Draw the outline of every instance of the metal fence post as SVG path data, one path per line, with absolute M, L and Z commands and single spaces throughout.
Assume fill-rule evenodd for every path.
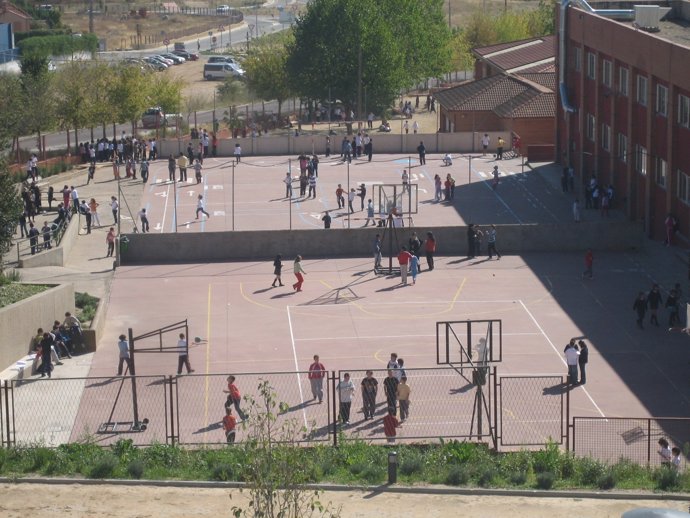
M 178 405 L 175 405 L 173 387 L 173 376 L 169 374 L 168 378 L 169 398 L 169 407 L 166 411 L 166 414 L 169 409 L 170 427 L 170 433 L 169 435 L 170 443 L 173 447 L 175 444 L 175 418 L 174 420 L 175 412 L 175 407 Z
M 493 376 L 494 398 L 494 424 L 494 432 L 493 436 L 494 444 L 494 449 L 498 452 L 498 407 L 499 403 L 498 392 L 498 385 L 497 368 L 495 365 L 493 368 Z
M 566 451 L 568 451 L 568 447 L 570 440 L 570 390 L 566 387 L 565 410 L 565 428 L 566 434 L 565 432 Z
M 648 418 L 647 421 L 647 464 L 649 465 L 651 461 L 651 419 Z
M 331 371 L 331 375 L 330 379 L 331 385 L 331 412 L 333 427 L 333 446 L 337 448 L 338 442 L 337 436 L 338 432 L 337 422 L 336 407 L 336 384 L 335 382 L 336 378 L 335 371 Z

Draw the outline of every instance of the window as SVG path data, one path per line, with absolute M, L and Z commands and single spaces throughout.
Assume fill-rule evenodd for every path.
M 667 179 L 667 162 L 661 158 L 657 158 L 656 161 L 655 176 L 655 180 L 658 185 L 665 188 Z
M 580 72 L 582 68 L 582 49 L 578 47 L 574 47 L 573 62 L 572 64 L 575 71 Z
M 677 179 L 678 177 L 677 190 L 677 197 L 685 203 L 690 204 L 690 177 L 682 172 L 683 171 L 678 170 Z
M 647 78 L 641 75 L 637 75 L 637 95 L 636 99 L 638 103 L 644 106 L 647 106 Z
M 627 138 L 623 133 L 618 133 L 617 138 L 617 144 L 618 158 L 622 163 L 627 163 Z
M 586 135 L 589 140 L 593 142 L 595 141 L 596 133 L 595 126 L 596 128 L 596 120 L 594 116 L 590 114 L 587 114 L 586 123 Z
M 658 83 L 656 90 L 656 113 L 662 116 L 666 117 L 668 110 L 668 88 Z
M 610 151 L 611 145 L 611 127 L 605 124 L 601 124 L 601 145 L 602 149 L 606 151 Z
M 621 67 L 619 69 L 619 91 L 621 95 L 625 96 L 629 96 L 629 72 L 627 68 Z
M 607 87 L 612 87 L 612 68 L 613 66 L 611 61 L 607 60 L 603 60 L 602 65 L 602 83 Z
M 690 127 L 690 97 L 685 96 L 679 94 L 678 99 L 678 123 L 679 125 L 687 128 Z
M 635 145 L 635 170 L 639 173 L 643 175 L 647 175 L 647 150 L 643 147 L 639 145 Z
M 591 79 L 596 79 L 596 55 L 591 52 L 587 52 L 587 77 Z

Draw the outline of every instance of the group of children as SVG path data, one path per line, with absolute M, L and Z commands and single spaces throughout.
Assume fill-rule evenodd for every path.
M 225 404 L 225 415 L 222 420 L 222 424 L 226 439 L 227 444 L 233 444 L 236 439 L 236 430 L 237 420 L 232 412 L 233 407 L 234 407 L 241 421 L 246 420 L 248 416 L 241 408 L 241 395 L 239 390 L 235 384 L 236 379 L 235 376 L 230 375 L 227 379 L 227 390 L 223 391 L 228 394 Z
M 665 438 L 660 438 L 658 441 L 658 445 L 660 446 L 659 453 L 661 460 L 661 464 L 664 466 L 671 467 L 677 470 L 680 470 L 681 460 L 681 452 L 680 448 L 676 447 L 671 448 L 668 442 Z

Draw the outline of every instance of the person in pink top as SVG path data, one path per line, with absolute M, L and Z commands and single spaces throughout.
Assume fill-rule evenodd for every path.
M 310 365 L 308 377 L 310 381 L 311 389 L 314 401 L 318 398 L 319 403 L 322 403 L 323 397 L 323 379 L 326 375 L 326 368 L 319 360 L 319 356 L 314 354 L 313 358 L 314 362 Z

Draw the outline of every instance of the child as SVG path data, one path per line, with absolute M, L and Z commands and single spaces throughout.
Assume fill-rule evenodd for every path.
M 202 165 L 198 159 L 195 159 L 193 166 L 195 173 L 196 183 L 199 184 L 202 182 L 202 177 L 201 173 L 202 169 Z
M 407 377 L 403 375 L 397 387 L 397 397 L 399 404 L 400 410 L 401 422 L 404 422 L 409 416 L 409 406 L 410 402 L 409 398 L 411 390 L 407 382 Z
M 278 282 L 280 286 L 284 286 L 281 279 L 282 265 L 282 254 L 277 254 L 275 259 L 273 263 L 274 269 L 274 273 L 275 277 L 271 287 L 276 287 L 276 282 Z
M 410 261 L 410 271 L 412 278 L 412 285 L 416 284 L 416 279 L 419 269 L 419 257 L 416 255 L 412 255 Z
M 402 425 L 400 424 L 395 416 L 395 410 L 389 409 L 388 414 L 383 418 L 384 432 L 387 439 L 388 443 L 395 443 L 396 432 L 396 428 L 400 428 Z
M 235 441 L 236 431 L 235 433 L 236 424 L 236 420 L 232 413 L 232 409 L 226 405 L 226 414 L 222 421 L 223 425 L 223 429 L 226 435 L 226 440 L 228 444 L 233 444 Z
M 681 459 L 680 454 L 681 456 L 681 450 L 677 447 L 673 447 L 671 451 L 672 455 L 671 464 L 674 469 L 678 470 L 680 469 Z
M 660 448 L 658 452 L 661 458 L 661 464 L 664 466 L 670 466 L 671 461 L 672 451 L 667 440 L 665 438 L 661 438 L 657 441 Z
M 240 405 L 241 403 L 241 395 L 238 389 L 234 383 L 236 378 L 231 375 L 227 377 L 228 386 L 228 390 L 224 390 L 225 393 L 229 394 L 232 399 L 233 403 L 238 415 L 241 420 L 246 420 L 247 417 L 241 409 Z

